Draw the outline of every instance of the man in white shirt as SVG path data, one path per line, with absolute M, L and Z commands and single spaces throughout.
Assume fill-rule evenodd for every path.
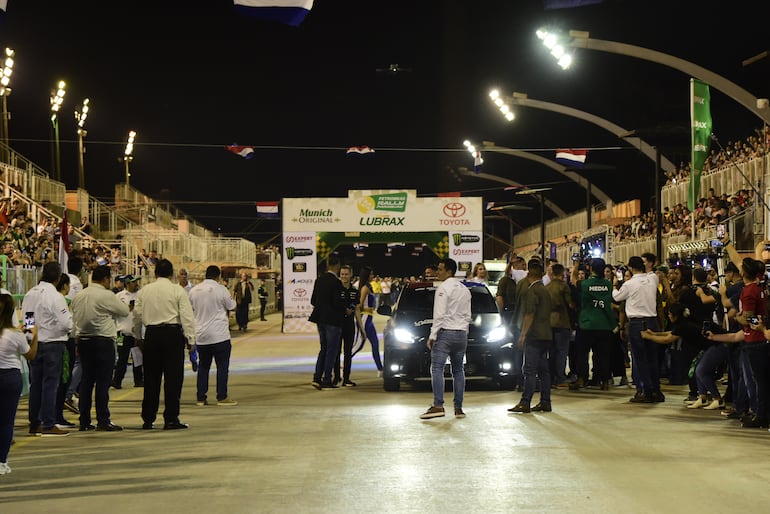
M 132 353 L 137 336 L 133 332 L 134 328 L 133 311 L 139 287 L 139 281 L 141 277 L 130 275 L 124 276 L 125 288 L 117 293 L 116 296 L 119 300 L 128 306 L 130 311 L 129 315 L 117 319 L 118 341 L 117 340 L 118 356 L 114 371 L 112 382 L 112 387 L 118 389 L 122 389 L 122 381 L 125 375 L 128 362 L 128 358 Z M 133 370 L 134 387 L 143 387 L 144 383 L 142 364 L 138 365 L 135 361 L 132 366 Z
M 654 342 L 643 339 L 641 333 L 647 329 L 657 332 L 658 328 L 657 303 L 658 281 L 655 274 L 646 273 L 644 260 L 638 256 L 634 256 L 629 259 L 628 266 L 632 272 L 632 279 L 626 280 L 618 290 L 619 280 L 614 278 L 613 300 L 618 303 L 625 300 L 625 310 L 628 326 L 627 331 L 630 343 L 632 355 L 632 372 L 637 393 L 630 401 L 634 403 L 646 403 L 663 402 L 665 398 L 660 389 L 658 362 L 658 344 Z
M 433 404 L 426 412 L 421 415 L 421 419 L 428 419 L 445 416 L 444 401 L 444 366 L 449 356 L 453 381 L 453 398 L 455 417 L 465 417 L 463 407 L 465 378 L 463 364 L 464 356 L 467 348 L 468 328 L 471 321 L 471 294 L 467 287 L 456 278 L 457 264 L 453 259 L 445 258 L 439 261 L 437 271 L 439 280 L 443 281 L 435 291 L 432 329 L 426 345 L 431 352 L 431 366 L 432 386 L 434 399 Z
M 82 376 L 80 387 L 80 431 L 121 431 L 122 427 L 111 423 L 109 407 L 109 391 L 115 360 L 115 340 L 117 333 L 115 318 L 128 316 L 130 312 L 128 306 L 121 302 L 109 288 L 111 280 L 111 269 L 107 266 L 99 266 L 93 270 L 90 285 L 75 296 L 72 302 L 74 333 L 77 343 L 77 351 L 81 358 Z M 91 423 L 91 401 L 94 390 L 97 421 L 96 428 Z
M 191 289 L 189 296 L 194 313 L 196 329 L 196 343 L 199 359 L 197 375 L 197 406 L 208 405 L 207 395 L 209 384 L 209 375 L 212 359 L 215 361 L 217 370 L 216 383 L 216 404 L 222 406 L 234 406 L 238 403 L 228 397 L 228 381 L 231 346 L 228 311 L 236 309 L 236 303 L 227 289 L 218 280 L 221 274 L 220 268 L 213 265 L 206 269 L 205 280 Z
M 29 364 L 30 372 L 29 418 L 31 435 L 56 436 L 69 435 L 68 431 L 56 427 L 56 403 L 58 386 L 61 379 L 63 356 L 70 331 L 73 326 L 72 315 L 68 307 L 64 296 L 57 291 L 56 286 L 62 274 L 61 265 L 57 262 L 47 262 L 43 267 L 41 281 L 26 293 L 22 303 L 21 313 L 33 312 L 38 331 L 39 345 L 37 355 Z
M 188 425 L 179 420 L 181 390 L 184 376 L 185 348 L 191 348 L 195 335 L 195 324 L 192 308 L 187 294 L 179 285 L 172 282 L 173 264 L 166 259 L 159 259 L 155 265 L 155 282 L 144 286 L 137 295 L 134 311 L 134 335 L 143 338 L 135 340 L 143 352 L 145 385 L 142 406 L 143 429 L 148 430 L 153 428 L 160 402 L 161 383 L 164 382 L 164 430 L 188 429 Z M 146 327 L 145 334 L 141 336 L 142 324 Z

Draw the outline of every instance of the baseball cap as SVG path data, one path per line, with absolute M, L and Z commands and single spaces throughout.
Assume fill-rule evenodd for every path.
M 124 282 L 126 283 L 130 283 L 135 282 L 141 279 L 141 277 L 136 277 L 130 274 L 124 276 Z
M 120 281 L 124 282 L 126 281 L 127 275 L 116 275 L 114 280 L 116 281 Z
M 668 273 L 669 269 L 668 266 L 664 265 L 659 265 L 654 268 L 654 271 L 659 271 L 664 273 Z

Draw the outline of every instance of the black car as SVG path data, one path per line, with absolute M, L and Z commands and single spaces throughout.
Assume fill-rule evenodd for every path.
M 414 282 L 406 285 L 401 292 L 395 306 L 380 306 L 377 313 L 390 317 L 383 332 L 384 360 L 383 378 L 385 391 L 398 391 L 402 382 L 431 381 L 431 357 L 426 345 L 432 325 L 434 295 L 438 284 L 431 282 Z M 513 370 L 512 335 L 502 322 L 495 299 L 485 285 L 472 282 L 463 282 L 471 293 L 472 320 L 469 329 L 465 366 L 466 381 L 480 380 L 495 381 L 501 388 L 514 389 Z M 445 377 L 452 379 L 448 362 L 444 369 Z

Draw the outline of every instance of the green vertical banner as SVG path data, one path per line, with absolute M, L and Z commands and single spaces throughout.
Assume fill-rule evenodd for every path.
M 708 84 L 695 79 L 690 78 L 691 131 L 691 145 L 692 149 L 691 162 L 690 185 L 688 193 L 688 208 L 690 212 L 694 210 L 700 195 L 700 181 L 704 163 L 708 156 L 712 130 L 712 120 L 710 110 L 710 92 Z

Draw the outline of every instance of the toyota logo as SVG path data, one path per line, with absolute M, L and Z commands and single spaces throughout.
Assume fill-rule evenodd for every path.
M 443 208 L 443 212 L 445 216 L 452 218 L 456 218 L 464 216 L 466 212 L 466 208 L 463 204 L 456 202 L 446 204 Z
M 307 290 L 302 288 L 298 288 L 293 291 L 293 296 L 299 298 L 303 298 L 307 296 Z

